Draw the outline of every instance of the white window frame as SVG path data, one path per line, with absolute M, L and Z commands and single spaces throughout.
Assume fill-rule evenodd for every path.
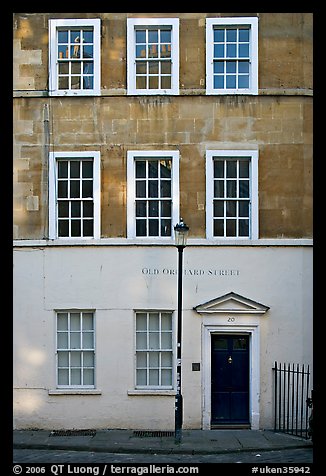
M 128 18 L 127 21 L 127 95 L 179 95 L 179 18 Z M 137 26 L 145 27 L 161 27 L 166 26 L 171 28 L 171 40 L 172 48 L 171 60 L 172 64 L 171 77 L 171 89 L 136 89 L 136 68 L 135 45 L 135 30 Z
M 50 19 L 49 22 L 49 96 L 93 96 L 101 94 L 100 83 L 101 74 L 100 65 L 100 29 L 101 19 Z M 66 27 L 67 29 L 77 27 L 93 27 L 94 48 L 93 53 L 94 76 L 93 79 L 93 89 L 58 89 L 58 71 L 57 48 L 57 30 L 62 27 Z
M 175 350 L 176 346 L 175 337 L 176 339 L 175 330 L 175 324 L 174 311 L 170 310 L 165 310 L 149 309 L 145 310 L 144 309 L 140 310 L 134 310 L 134 347 L 135 351 L 134 356 L 134 387 L 136 391 L 154 391 L 152 392 L 167 391 L 174 390 L 176 385 L 176 375 L 175 371 L 176 365 L 176 359 Z M 139 349 L 137 349 L 137 344 L 136 340 L 137 336 L 136 323 L 136 316 L 141 313 L 147 314 L 156 313 L 160 314 L 167 313 L 171 315 L 171 349 L 167 350 L 163 349 L 155 350 L 152 351 L 163 352 L 170 352 L 172 357 L 171 380 L 171 385 L 137 385 L 137 352 L 142 351 Z M 148 347 L 142 350 L 147 353 L 152 350 Z M 148 334 L 150 329 L 148 327 L 146 330 L 146 334 Z M 149 365 L 146 370 L 150 369 Z
M 82 309 L 55 309 L 55 335 L 56 367 L 56 388 L 59 390 L 72 390 L 77 389 L 81 390 L 86 389 L 96 389 L 96 318 L 94 310 Z M 70 353 L 74 350 L 70 347 L 66 348 L 68 350 L 58 349 L 58 314 L 62 313 L 66 313 L 70 314 L 75 312 L 82 314 L 87 313 L 91 313 L 93 316 L 93 348 L 91 349 L 82 348 L 77 350 L 76 352 L 93 352 L 94 358 L 94 364 L 93 368 L 94 374 L 94 385 L 59 385 L 59 364 L 58 359 L 60 350 L 65 351 Z M 71 334 L 70 329 L 68 329 L 69 338 L 70 340 Z M 71 369 L 71 365 L 69 365 L 68 369 Z
M 172 150 L 166 151 L 152 151 L 132 150 L 127 152 L 127 238 L 143 240 L 160 240 L 164 241 L 173 239 L 173 226 L 178 223 L 179 219 L 179 151 Z M 140 158 L 148 159 L 152 157 L 155 158 L 172 158 L 171 196 L 172 197 L 171 230 L 171 236 L 167 237 L 153 236 L 136 237 L 136 213 L 135 209 L 136 201 L 135 178 L 135 159 Z
M 258 198 L 258 150 L 208 150 L 206 153 L 206 238 L 212 240 L 219 240 L 223 241 L 236 240 L 257 240 L 259 236 L 259 221 Z M 213 213 L 214 187 L 214 157 L 235 158 L 247 157 L 250 158 L 250 209 L 249 232 L 249 237 L 237 237 L 233 236 L 227 237 L 218 237 L 214 236 Z
M 67 240 L 72 241 L 100 239 L 100 151 L 66 152 L 50 152 L 49 157 L 49 235 L 49 239 Z M 85 158 L 93 158 L 93 205 L 94 235 L 91 237 L 59 237 L 57 227 L 57 160 L 61 158 L 66 158 L 70 160 L 74 159 L 79 160 Z
M 206 94 L 213 95 L 217 94 L 230 95 L 250 95 L 258 95 L 258 17 L 238 17 L 226 18 L 222 17 L 220 18 L 207 18 L 206 21 Z M 249 88 L 231 89 L 217 89 L 213 87 L 214 75 L 213 76 L 214 40 L 214 26 L 227 27 L 233 26 L 235 27 L 245 25 L 250 26 L 250 63 Z

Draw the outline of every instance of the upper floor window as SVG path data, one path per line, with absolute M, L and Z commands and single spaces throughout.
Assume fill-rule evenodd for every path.
M 206 208 L 207 238 L 225 238 L 229 239 L 236 238 L 258 239 L 258 152 L 251 150 L 239 151 L 220 150 L 216 151 L 207 151 L 206 160 Z
M 127 19 L 127 43 L 128 47 L 127 58 L 127 74 L 128 94 L 179 94 L 179 19 L 148 19 L 134 18 L 132 19 Z
M 62 238 L 100 238 L 100 159 L 99 152 L 80 152 L 76 153 L 50 152 L 49 175 L 49 239 Z
M 50 95 L 100 95 L 100 19 L 80 19 L 76 20 L 72 19 L 55 20 L 49 20 L 49 30 L 50 34 L 49 49 L 49 81 Z
M 178 222 L 179 204 L 179 151 L 128 151 L 127 179 L 128 184 L 127 219 L 128 237 L 154 237 L 171 238 L 173 233 L 173 224 Z
M 206 94 L 258 94 L 258 18 L 210 18 L 206 19 Z

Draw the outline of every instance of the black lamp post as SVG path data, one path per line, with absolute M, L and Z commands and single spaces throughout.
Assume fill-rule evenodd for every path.
M 177 375 L 177 390 L 175 402 L 175 442 L 180 443 L 182 434 L 183 408 L 183 402 L 181 390 L 181 354 L 182 332 L 182 297 L 183 255 L 183 250 L 186 245 L 189 228 L 183 221 L 181 218 L 179 223 L 174 227 L 175 233 L 175 244 L 178 250 L 178 308 L 177 331 L 177 369 L 176 367 Z

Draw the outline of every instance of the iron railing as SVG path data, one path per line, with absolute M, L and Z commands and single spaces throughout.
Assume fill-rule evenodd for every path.
M 310 384 L 310 370 L 308 365 L 277 363 L 275 360 L 274 375 L 274 431 L 282 432 L 309 439 L 309 408 L 311 391 Z

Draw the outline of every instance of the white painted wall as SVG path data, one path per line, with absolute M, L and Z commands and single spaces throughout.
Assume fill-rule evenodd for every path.
M 128 395 L 134 388 L 134 309 L 177 309 L 177 252 L 174 247 L 154 246 L 77 246 L 57 247 L 46 246 L 42 248 L 16 247 L 14 251 L 14 413 L 16 428 L 103 428 L 174 429 L 174 395 Z M 232 291 L 270 307 L 269 311 L 259 318 L 260 362 L 259 428 L 272 428 L 272 368 L 275 361 L 312 364 L 312 248 L 296 246 L 251 247 L 241 246 L 188 246 L 184 252 L 184 267 L 186 272 L 183 283 L 183 366 L 184 428 L 202 428 L 205 392 L 202 388 L 203 367 L 200 372 L 191 371 L 192 362 L 202 362 L 202 343 L 203 319 L 192 307 Z M 57 395 L 48 393 L 55 390 L 55 309 L 96 309 L 96 394 L 80 395 Z M 226 316 L 220 315 L 218 323 L 228 326 Z M 219 270 L 234 270 L 234 275 L 221 275 Z M 238 316 L 234 326 L 249 323 Z

